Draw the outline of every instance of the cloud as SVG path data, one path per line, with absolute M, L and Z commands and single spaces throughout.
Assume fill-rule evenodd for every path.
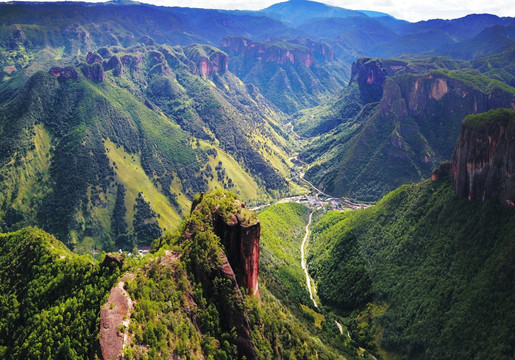
M 331 5 L 356 10 L 371 10 L 384 12 L 401 19 L 412 21 L 426 20 L 437 18 L 449 19 L 461 17 L 473 13 L 488 13 L 500 16 L 508 16 L 515 17 L 515 2 L 512 0 L 421 0 L 412 1 L 406 0 L 315 0 Z M 265 8 L 275 3 L 281 2 L 287 0 L 257 0 L 253 1 L 237 0 L 140 0 L 140 1 L 163 6 L 195 7 L 200 8 L 223 9 L 258 10 Z M 87 1 L 100 1 L 98 0 L 84 0 Z
M 466 0 L 437 0 L 425 1 L 389 0 L 363 0 L 359 1 L 353 0 L 348 1 L 336 0 L 326 0 L 325 2 L 332 5 L 358 10 L 374 10 L 388 13 L 398 18 L 412 21 L 425 20 L 437 18 L 451 19 L 464 16 L 473 13 L 489 13 L 501 16 L 515 16 L 515 3 L 511 0 Z

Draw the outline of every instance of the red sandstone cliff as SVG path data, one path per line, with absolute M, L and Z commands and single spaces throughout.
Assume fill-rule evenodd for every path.
M 476 201 L 483 201 L 489 198 L 498 197 L 501 202 L 510 206 L 515 206 L 515 110 L 499 109 L 482 114 L 467 117 L 463 122 L 458 142 L 452 158 L 452 167 L 451 174 L 457 195 L 463 198 Z
M 213 47 L 206 45 L 202 45 L 194 44 L 196 45 L 191 45 L 184 48 L 184 52 L 188 59 L 194 64 L 193 73 L 205 76 L 210 76 L 216 73 L 222 74 L 228 71 L 228 56 L 223 52 Z
M 259 296 L 258 276 L 259 268 L 259 251 L 260 229 L 260 223 L 258 222 L 249 225 L 243 224 L 236 215 L 231 221 L 225 221 L 222 217 L 218 217 L 215 222 L 215 232 L 221 239 L 225 247 L 229 261 L 236 274 L 241 286 L 247 288 L 252 295 Z
M 276 63 L 282 65 L 302 65 L 308 67 L 312 67 L 316 61 L 331 61 L 335 59 L 334 51 L 326 44 L 309 40 L 295 40 L 291 42 L 252 42 L 251 40 L 239 37 L 227 37 L 222 40 L 222 48 L 235 56 L 242 54 L 246 62 L 254 62 L 256 61 Z

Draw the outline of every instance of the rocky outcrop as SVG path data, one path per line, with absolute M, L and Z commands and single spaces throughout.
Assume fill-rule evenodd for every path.
M 437 168 L 433 171 L 431 178 L 432 181 L 440 181 L 444 179 L 449 178 L 451 171 L 451 163 L 449 162 L 444 162 Z
M 255 296 L 259 296 L 258 276 L 259 270 L 259 251 L 260 229 L 260 223 L 258 222 L 251 224 L 243 224 L 237 216 L 233 216 L 229 221 L 225 220 L 221 217 L 218 217 L 215 222 L 215 232 L 221 239 L 225 247 L 229 261 L 239 280 L 239 284 L 247 289 Z
M 321 62 L 334 60 L 335 56 L 334 52 L 327 44 L 305 39 L 294 40 L 290 42 L 275 42 L 271 41 L 263 42 L 253 42 L 249 39 L 238 37 L 225 37 L 222 41 L 222 48 L 231 54 L 235 56 L 242 54 L 247 62 L 254 62 L 258 61 L 265 62 L 271 62 L 283 65 L 291 64 L 292 65 L 302 65 L 307 67 L 311 67 L 315 65 L 315 59 Z
M 228 55 L 213 47 L 206 45 L 191 45 L 183 49 L 188 59 L 193 62 L 194 66 L 193 73 L 203 76 L 210 76 L 216 73 L 223 74 L 228 71 Z
M 86 57 L 86 62 L 89 64 L 97 63 L 101 63 L 103 62 L 103 58 L 97 53 L 89 52 L 88 53 Z
M 120 358 L 121 352 L 127 343 L 129 333 L 128 328 L 130 321 L 130 317 L 133 306 L 133 302 L 129 295 L 124 289 L 125 281 L 134 275 L 126 273 L 116 286 L 112 288 L 107 302 L 102 308 L 100 312 L 100 339 L 99 337 L 100 348 L 103 360 L 116 360 Z
M 504 204 L 515 207 L 515 110 L 499 109 L 482 114 L 467 117 L 463 122 L 458 142 L 452 158 L 452 170 L 451 175 L 455 188 L 456 194 L 461 197 L 476 201 L 483 201 L 490 198 L 497 197 Z
M 245 300 L 241 290 L 242 286 L 248 289 L 250 294 L 259 296 L 258 279 L 260 225 L 254 213 L 246 208 L 232 193 L 215 191 L 202 194 L 192 202 L 191 216 L 183 233 L 185 241 L 193 241 L 191 253 L 193 276 L 202 284 L 205 292 L 213 295 L 222 322 L 221 327 L 228 330 L 235 329 L 237 337 L 235 342 L 240 356 L 244 356 L 248 359 L 257 359 L 255 345 L 252 340 L 250 323 L 245 310 Z M 220 238 L 222 246 L 221 251 L 197 253 L 196 249 L 201 249 L 207 246 L 202 244 L 207 240 L 211 244 L 216 243 L 216 237 Z M 210 267 L 205 264 L 215 265 Z
M 76 79 L 78 78 L 78 74 L 75 68 L 71 66 L 68 66 L 63 68 L 59 67 L 52 67 L 49 71 L 50 74 L 56 77 L 63 79 Z
M 376 102 L 380 100 L 383 95 L 383 86 L 388 75 L 381 61 L 377 59 L 361 58 L 352 64 L 350 84 L 351 84 L 355 81 L 357 82 L 360 90 L 361 101 L 364 103 Z
M 245 315 L 225 307 L 221 312 L 223 318 L 231 327 L 236 329 L 237 336 L 236 343 L 239 353 L 249 359 L 257 359 L 256 355 L 255 346 L 251 339 L 251 329 L 249 321 Z M 222 254 L 221 260 L 222 264 L 220 268 L 221 273 L 219 275 L 224 278 L 229 280 L 236 290 L 237 298 L 235 299 L 238 305 L 238 307 L 243 308 L 243 296 L 240 290 L 235 274 L 231 265 L 225 254 Z
M 115 55 L 114 54 L 107 62 L 104 67 L 105 71 L 113 70 L 113 75 L 116 76 L 121 76 L 123 73 L 123 66 L 121 61 L 119 57 Z
M 83 64 L 81 66 L 81 70 L 84 76 L 88 79 L 98 82 L 103 82 L 105 79 L 105 73 L 102 65 L 98 63 L 91 64 L 93 65 Z

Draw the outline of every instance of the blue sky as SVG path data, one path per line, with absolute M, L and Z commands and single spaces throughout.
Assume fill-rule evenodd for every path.
M 510 16 L 515 17 L 515 0 L 428 0 L 420 1 L 398 0 L 318 0 L 320 2 L 349 9 L 362 10 L 372 10 L 386 12 L 398 18 L 413 21 L 424 20 L 438 18 L 449 19 L 461 17 L 473 13 L 488 13 L 500 16 Z M 247 0 L 141 0 L 143 2 L 166 6 L 200 7 L 205 8 L 228 9 L 246 9 L 253 10 L 262 9 L 282 0 L 255 0 L 251 1 Z

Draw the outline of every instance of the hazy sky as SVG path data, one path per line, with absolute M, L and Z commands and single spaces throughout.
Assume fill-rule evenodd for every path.
M 320 2 L 349 9 L 362 10 L 372 10 L 385 12 L 391 14 L 397 18 L 412 21 L 424 20 L 436 18 L 450 19 L 464 16 L 473 13 L 488 13 L 500 16 L 510 16 L 515 17 L 515 0 L 425 0 L 421 1 L 399 0 L 317 0 Z M 284 1 L 285 0 L 255 0 L 251 1 L 239 0 L 141 0 L 139 1 L 158 5 L 169 6 L 197 7 L 223 9 L 246 9 L 253 10 L 262 9 L 276 3 Z

